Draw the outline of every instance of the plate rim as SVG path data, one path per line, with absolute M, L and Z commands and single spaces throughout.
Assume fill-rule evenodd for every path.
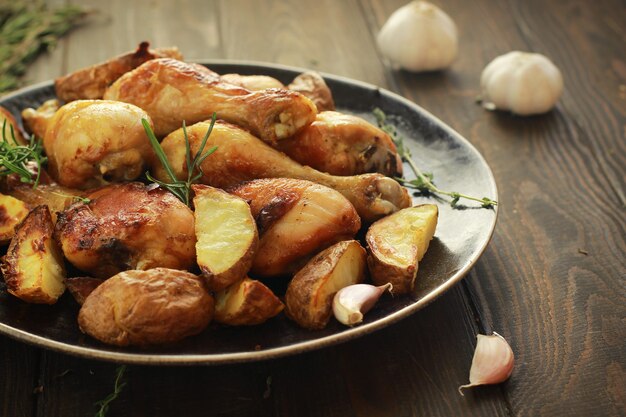
M 486 238 L 468 260 L 444 282 L 423 297 L 393 313 L 369 323 L 319 338 L 277 347 L 252 351 L 209 354 L 169 354 L 107 351 L 53 340 L 8 325 L 0 321 L 0 333 L 22 342 L 63 353 L 85 358 L 120 363 L 143 365 L 216 365 L 238 363 L 256 362 L 285 357 L 324 348 L 353 340 L 381 329 L 395 323 L 416 313 L 459 283 L 470 271 L 484 252 L 492 239 L 498 217 L 498 205 L 492 208 L 494 214 Z M 430 120 L 441 129 L 468 148 L 480 162 L 485 169 L 494 200 L 498 200 L 497 184 L 491 168 L 483 156 L 471 142 L 434 115 L 409 99 L 384 88 L 362 81 L 321 71 L 316 71 L 327 79 L 379 92 L 406 106 Z M 218 59 L 198 59 L 191 61 L 205 66 L 216 65 L 228 65 L 255 68 L 266 68 L 291 72 L 305 72 L 311 69 L 259 61 Z M 0 104 L 30 92 L 53 86 L 54 80 L 48 80 L 30 85 L 17 90 L 0 98 Z

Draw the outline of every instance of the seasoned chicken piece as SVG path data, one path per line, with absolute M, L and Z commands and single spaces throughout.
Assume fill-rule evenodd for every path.
M 171 58 L 182 60 L 182 55 L 176 47 L 166 48 L 149 49 L 149 42 L 142 42 L 133 53 L 133 51 L 120 55 L 102 63 L 86 68 L 81 69 L 67 75 L 60 77 L 55 80 L 55 89 L 57 97 L 61 100 L 65 102 L 82 99 L 102 99 L 106 88 L 125 73 L 132 70 L 148 60 L 159 58 Z
M 49 122 L 61 106 L 59 100 L 55 99 L 51 99 L 46 101 L 36 109 L 31 108 L 27 108 L 22 111 L 22 118 L 24 122 L 25 129 L 30 133 L 40 138 L 44 137 L 47 127 Z
M 362 119 L 358 117 L 331 111 L 327 111 L 318 114 L 314 122 L 300 131 L 295 137 L 280 142 L 277 148 L 296 161 L 321 171 L 336 175 L 355 175 L 372 172 L 378 172 L 388 176 L 402 176 L 402 162 L 397 152 L 395 144 L 385 132 Z
M 289 137 L 314 120 L 317 111 L 314 104 L 307 98 L 298 93 L 281 89 L 270 89 L 254 92 L 222 81 L 219 75 L 201 65 L 186 63 L 171 59 L 156 59 L 147 62 L 118 79 L 105 93 L 105 98 L 135 104 L 148 112 L 154 122 L 156 136 L 164 136 L 181 127 L 183 121 L 189 124 L 209 119 L 215 111 L 220 119 L 225 120 L 247 129 L 267 143 L 274 144 L 279 140 Z
M 335 110 L 335 104 L 330 90 L 323 78 L 319 73 L 312 71 L 308 71 L 297 76 L 287 87 L 289 90 L 296 91 L 311 99 L 316 106 L 319 112 L 333 110 Z
M 231 73 L 222 75 L 221 76 L 222 81 L 245 88 L 251 91 L 257 91 L 272 88 L 280 88 L 284 89 L 285 87 L 280 81 L 272 77 L 261 75 L 243 75 Z
M 188 269 L 195 264 L 195 242 L 194 217 L 192 211 L 169 192 L 160 188 L 148 187 L 140 183 L 125 183 L 105 186 L 88 194 L 89 203 L 76 203 L 59 215 L 55 230 L 55 238 L 60 244 L 65 257 L 76 267 L 98 278 L 107 278 L 121 271 L 132 269 L 146 270 L 151 268 L 162 267 L 177 269 Z
M 252 265 L 251 274 L 266 277 L 280 276 L 294 273 L 310 259 L 313 255 L 337 242 L 353 238 L 361 226 L 361 222 L 352 204 L 338 192 L 327 187 L 308 181 L 286 178 L 271 178 L 251 181 L 235 187 L 230 192 L 250 202 L 251 211 L 256 220 L 260 236 L 259 245 Z
M 365 174 L 357 176 L 332 176 L 299 164 L 280 152 L 270 147 L 249 133 L 237 127 L 218 120 L 207 142 L 207 147 L 218 146 L 217 150 L 202 163 L 202 176 L 198 182 L 220 188 L 226 188 L 244 181 L 261 178 L 276 178 L 283 177 L 309 180 L 333 188 L 345 196 L 354 206 L 363 221 L 370 222 L 403 208 L 411 205 L 411 200 L 407 191 L 394 180 L 379 174 Z M 179 129 L 166 137 L 162 142 L 162 146 L 171 164 L 177 178 L 187 178 L 183 130 Z M 186 128 L 189 138 L 193 155 L 197 152 L 210 123 L 201 122 Z M 169 182 L 169 177 L 159 162 L 155 161 L 152 166 L 153 173 L 159 179 Z
M 50 118 L 46 115 L 39 117 L 37 111 L 26 112 L 25 117 L 37 120 L 35 134 L 43 136 L 43 143 L 48 159 L 48 169 L 52 177 L 63 186 L 81 189 L 93 188 L 110 182 L 134 180 L 144 172 L 146 167 L 146 159 L 151 157 L 154 153 L 141 122 L 142 118 L 150 120 L 146 112 L 134 105 L 115 101 L 97 100 L 77 100 L 62 106 Z

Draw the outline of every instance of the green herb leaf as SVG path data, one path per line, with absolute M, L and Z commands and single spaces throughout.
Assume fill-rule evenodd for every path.
M 41 52 L 51 50 L 60 38 L 80 23 L 87 14 L 80 8 L 76 6 L 66 6 L 50 9 L 42 1 L 20 0 L 13 0 L 9 2 L 3 2 L 0 6 L 0 94 L 19 87 L 20 83 L 20 78 L 25 72 L 29 63 L 33 61 Z
M 126 382 L 122 382 L 123 377 L 126 370 L 126 365 L 121 365 L 116 370 L 116 376 L 114 386 L 114 391 L 110 394 L 104 399 L 95 403 L 95 406 L 99 407 L 99 409 L 95 415 L 95 417 L 105 417 L 109 409 L 111 403 L 119 396 L 123 389 L 126 385 Z
M 416 178 L 411 180 L 407 180 L 403 178 L 396 178 L 403 186 L 417 190 L 423 193 L 431 193 L 451 197 L 450 204 L 452 208 L 458 208 L 460 199 L 463 199 L 480 202 L 482 208 L 491 208 L 499 203 L 487 197 L 479 198 L 456 192 L 445 191 L 438 188 L 434 183 L 434 175 L 431 173 L 423 173 L 412 159 L 411 151 L 404 145 L 404 137 L 398 133 L 395 127 L 387 122 L 386 114 L 379 108 L 375 108 L 372 112 L 376 119 L 379 128 L 389 134 L 396 146 L 398 153 L 403 160 L 408 163 Z
M 142 119 L 142 123 L 151 144 L 159 160 L 170 178 L 170 182 L 161 181 L 156 179 L 148 172 L 146 172 L 146 178 L 171 192 L 184 203 L 189 206 L 190 204 L 191 185 L 196 181 L 202 177 L 201 164 L 207 157 L 217 150 L 215 146 L 204 152 L 209 137 L 216 121 L 216 113 L 213 113 L 209 128 L 206 133 L 196 154 L 192 157 L 191 145 L 189 139 L 185 122 L 183 121 L 182 127 L 185 145 L 185 159 L 187 170 L 187 180 L 179 180 L 176 176 L 166 156 L 147 119 Z
M 16 138 L 13 126 L 9 124 L 7 129 L 7 121 L 5 118 L 2 125 L 2 141 L 0 141 L 0 177 L 15 174 L 19 176 L 21 182 L 32 184 L 35 189 L 39 183 L 43 164 L 47 162 L 47 158 L 43 154 L 43 146 L 40 140 L 36 139 L 34 135 L 31 136 L 27 145 L 20 145 Z M 6 136 L 8 130 L 10 133 L 10 138 Z

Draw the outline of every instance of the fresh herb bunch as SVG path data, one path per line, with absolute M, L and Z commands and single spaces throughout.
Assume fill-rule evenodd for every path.
M 123 377 L 126 370 L 126 365 L 121 365 L 116 370 L 116 376 L 114 384 L 114 391 L 110 394 L 104 399 L 95 403 L 95 406 L 100 408 L 94 417 L 105 417 L 109 409 L 110 405 L 119 395 L 122 391 L 125 386 L 126 386 L 126 382 L 122 382 Z
M 3 1 L 0 5 L 0 94 L 19 87 L 19 79 L 26 71 L 27 65 L 34 60 L 40 52 L 53 48 L 58 40 L 69 31 L 80 23 L 86 14 L 82 9 L 76 6 L 64 6 L 49 10 L 42 1 L 22 0 L 13 0 L 9 2 Z
M 47 162 L 47 158 L 43 155 L 43 144 L 32 134 L 27 145 L 21 145 L 16 138 L 13 126 L 7 123 L 6 118 L 2 125 L 2 141 L 0 141 L 0 177 L 13 174 L 17 174 L 22 182 L 33 184 L 33 189 L 38 186 L 41 174 L 43 164 Z M 33 172 L 33 164 L 35 165 L 36 173 Z M 6 136 L 10 132 L 10 138 Z
M 146 172 L 146 178 L 171 192 L 189 207 L 190 203 L 191 185 L 200 178 L 203 174 L 201 167 L 202 162 L 217 149 L 217 145 L 204 152 L 209 137 L 216 121 L 216 113 L 213 113 L 210 125 L 195 156 L 191 156 L 191 148 L 185 122 L 183 121 L 183 131 L 186 150 L 185 156 L 186 158 L 187 176 L 186 180 L 179 180 L 176 176 L 168 160 L 149 123 L 146 119 L 142 119 L 142 123 L 154 150 L 162 165 L 170 178 L 171 182 L 166 182 L 158 180 L 152 177 L 149 172 Z
M 395 127 L 387 122 L 385 113 L 379 108 L 374 108 L 373 113 L 376 118 L 379 127 L 388 134 L 393 140 L 402 159 L 408 163 L 416 178 L 412 180 L 407 180 L 403 178 L 396 178 L 402 185 L 419 191 L 423 193 L 430 193 L 444 195 L 451 197 L 450 204 L 453 208 L 457 208 L 460 199 L 464 199 L 479 202 L 483 208 L 491 208 L 499 203 L 487 197 L 480 198 L 471 196 L 454 191 L 445 191 L 438 188 L 434 183 L 434 175 L 431 173 L 423 173 L 412 159 L 411 151 L 404 143 L 404 137 L 398 133 Z

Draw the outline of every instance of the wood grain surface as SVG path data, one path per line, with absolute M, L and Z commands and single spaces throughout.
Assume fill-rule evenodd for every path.
M 126 374 L 127 386 L 111 407 L 110 416 L 429 416 L 626 416 L 626 196 L 626 8 L 622 0 L 523 0 L 443 0 L 435 2 L 454 18 L 460 33 L 459 55 L 450 70 L 416 75 L 395 69 L 379 54 L 374 37 L 392 11 L 404 4 L 405 0 L 244 1 L 90 0 L 79 4 L 98 10 L 89 23 L 63 40 L 54 52 L 37 60 L 28 73 L 28 82 L 43 81 L 134 48 L 141 39 L 159 46 L 177 45 L 189 60 L 216 58 L 253 60 L 305 67 L 358 79 L 392 89 L 422 106 L 470 140 L 491 166 L 499 188 L 500 213 L 493 241 L 464 282 L 414 316 L 374 334 L 341 345 L 301 355 L 257 363 L 209 367 L 129 367 Z M 94 403 L 111 393 L 117 364 L 96 362 L 38 349 L 0 336 L 0 416 L 83 416 L 95 414 Z M 487 112 L 476 104 L 481 70 L 493 57 L 515 49 L 545 53 L 563 72 L 566 90 L 556 109 L 546 115 L 522 118 L 499 112 Z M 461 398 L 455 389 L 467 380 L 477 332 L 493 329 L 506 337 L 517 355 L 512 379 L 502 385 L 474 389 Z

